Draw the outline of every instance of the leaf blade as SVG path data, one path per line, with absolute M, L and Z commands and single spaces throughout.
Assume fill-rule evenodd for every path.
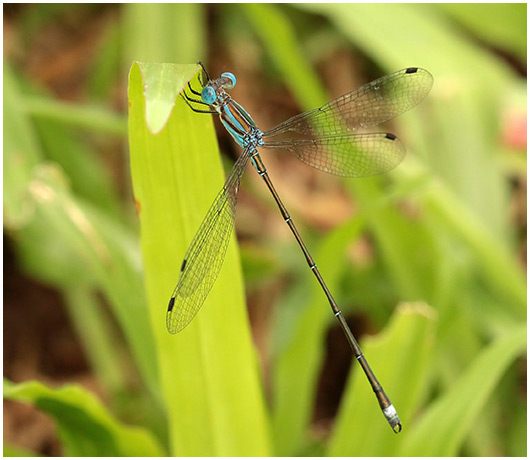
M 142 248 L 151 321 L 157 343 L 163 393 L 168 413 L 172 452 L 181 455 L 265 455 L 269 452 L 266 415 L 257 370 L 256 356 L 251 341 L 246 314 L 240 270 L 235 245 L 231 242 L 219 277 L 199 314 L 182 333 L 172 337 L 166 330 L 165 317 L 169 298 L 176 282 L 184 254 L 211 202 L 222 185 L 223 179 L 211 117 L 195 114 L 181 101 L 176 102 L 164 126 L 156 135 L 150 131 L 146 122 L 150 110 L 157 110 L 156 105 L 146 108 L 144 97 L 144 78 L 154 82 L 158 76 L 169 81 L 173 71 L 182 89 L 198 70 L 197 66 L 147 66 L 136 62 L 131 69 L 129 83 L 129 136 L 133 187 L 141 224 Z M 165 110 L 174 103 L 178 93 L 173 82 L 166 91 L 157 92 L 157 97 L 166 98 L 157 105 Z

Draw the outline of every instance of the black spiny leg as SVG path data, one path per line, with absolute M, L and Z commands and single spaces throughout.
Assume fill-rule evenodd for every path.
M 191 102 L 197 103 L 208 106 L 209 108 L 209 105 L 202 101 L 192 98 L 191 98 L 187 95 L 186 90 L 183 90 L 180 94 L 185 101 L 187 105 L 191 108 L 191 110 L 197 113 L 209 113 L 213 114 L 217 113 L 216 111 L 212 110 L 201 110 L 196 108 L 191 105 Z M 191 90 L 195 93 L 191 88 L 190 86 L 190 90 Z M 188 85 L 189 87 L 189 82 Z
M 188 80 L 188 87 L 191 92 L 196 95 L 200 96 L 201 94 L 201 93 L 197 91 L 192 88 L 190 83 Z M 205 103 L 201 101 L 201 103 L 202 103 L 206 104 Z

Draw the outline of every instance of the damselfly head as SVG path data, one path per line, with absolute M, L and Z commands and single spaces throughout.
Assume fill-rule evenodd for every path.
M 216 101 L 217 97 L 217 93 L 213 87 L 209 84 L 203 88 L 201 92 L 201 97 L 203 101 L 207 104 L 211 105 L 212 104 Z
M 236 78 L 231 72 L 224 72 L 217 80 L 209 80 L 203 88 L 201 94 L 202 101 L 209 105 L 222 105 L 231 98 L 226 91 L 234 88 L 236 82 Z

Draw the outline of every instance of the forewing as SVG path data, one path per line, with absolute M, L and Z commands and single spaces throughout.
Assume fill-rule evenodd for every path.
M 369 128 L 389 120 L 409 110 L 421 101 L 429 92 L 433 83 L 433 76 L 427 71 L 420 68 L 407 68 L 388 75 L 362 86 L 358 89 L 337 98 L 321 107 L 295 116 L 278 125 L 274 128 L 264 133 L 264 137 L 270 137 L 289 132 L 293 132 L 316 137 L 343 134 L 363 128 Z

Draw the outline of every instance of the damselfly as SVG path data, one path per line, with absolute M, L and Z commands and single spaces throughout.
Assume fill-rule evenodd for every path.
M 250 161 L 273 195 L 282 215 L 300 246 L 309 266 L 322 288 L 355 356 L 369 381 L 387 420 L 396 433 L 401 432 L 401 423 L 396 411 L 371 369 L 348 325 L 271 181 L 257 148 L 287 150 L 309 165 L 326 172 L 342 176 L 355 177 L 375 175 L 391 170 L 399 164 L 405 155 L 405 148 L 393 133 L 355 133 L 360 129 L 369 128 L 398 116 L 418 104 L 430 91 L 433 81 L 432 75 L 424 69 L 413 67 L 407 68 L 378 79 L 331 101 L 321 107 L 295 116 L 264 132 L 259 129 L 251 117 L 227 92 L 235 86 L 236 78 L 232 73 L 226 72 L 213 81 L 200 62 L 202 68 L 200 91 L 195 90 L 188 82 L 189 95 L 185 90 L 180 94 L 194 112 L 218 114 L 223 125 L 243 150 L 233 167 L 223 187 L 215 199 L 187 251 L 181 266 L 179 279 L 170 300 L 167 312 L 167 327 L 170 333 L 177 333 L 187 326 L 199 310 L 217 278 L 223 262 L 233 227 L 239 184 L 246 165 Z

